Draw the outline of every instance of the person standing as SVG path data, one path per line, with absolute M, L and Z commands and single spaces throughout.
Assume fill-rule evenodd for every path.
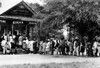
M 60 44 L 61 42 L 61 49 L 62 55 L 65 55 L 65 40 L 63 40 L 65 39 L 61 40 Z
M 5 40 L 2 40 L 1 45 L 3 50 L 3 54 L 5 54 L 7 50 L 6 44 L 7 46 L 7 40 L 3 39 Z
M 97 51 L 97 56 L 100 56 L 100 40 L 98 40 L 97 50 L 98 52 Z
M 9 44 L 8 43 L 8 37 L 5 33 L 4 38 L 4 40 L 2 40 L 1 45 L 3 50 L 3 54 L 6 54 L 10 49 L 11 48 Z
M 80 43 L 78 37 L 76 37 L 74 43 L 74 48 L 73 55 L 79 56 L 79 49 Z
M 51 40 L 51 43 L 50 50 L 51 48 L 50 52 L 51 50 L 51 55 L 55 54 L 54 53 L 54 47 L 55 43 L 54 39 Z
M 46 44 L 46 54 L 49 54 L 50 52 L 51 40 L 49 38 Z
M 22 48 L 23 42 L 23 36 L 21 34 L 18 39 L 19 43 L 19 48 Z

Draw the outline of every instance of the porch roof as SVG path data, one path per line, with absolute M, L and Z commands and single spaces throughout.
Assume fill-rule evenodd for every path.
M 2 16 L 1 14 L 0 19 L 5 20 L 18 20 L 23 21 L 34 22 L 34 21 L 37 22 L 41 22 L 41 20 L 39 19 L 35 19 L 30 17 L 26 17 L 16 16 Z

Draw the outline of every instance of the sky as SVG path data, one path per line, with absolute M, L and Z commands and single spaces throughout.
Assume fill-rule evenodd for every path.
M 0 14 L 1 14 L 5 11 L 18 3 L 22 1 L 22 0 L 0 0 L 1 4 L 2 2 L 2 7 L 0 9 Z M 37 3 L 41 5 L 45 5 L 44 4 L 43 0 L 23 0 L 24 1 L 30 3 Z
M 10 6 L 12 2 L 13 3 L 18 2 L 23 0 L 0 0 L 0 1 L 3 5 L 7 5 L 10 4 Z M 45 4 L 43 2 L 43 0 L 24 0 L 25 2 L 34 3 L 39 3 L 41 5 Z

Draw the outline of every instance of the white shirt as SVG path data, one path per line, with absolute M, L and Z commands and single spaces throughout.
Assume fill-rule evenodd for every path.
M 1 43 L 1 46 L 6 46 L 7 41 L 5 40 L 4 39 Z
M 49 41 L 46 45 L 46 48 L 49 48 L 51 43 Z
M 95 49 L 96 47 L 97 49 L 98 42 L 95 41 L 93 45 Z

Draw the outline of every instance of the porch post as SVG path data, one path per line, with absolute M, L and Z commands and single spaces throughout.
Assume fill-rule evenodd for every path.
M 13 36 L 14 25 L 13 23 L 12 26 L 12 34 Z
M 26 25 L 26 32 L 25 30 L 26 34 L 24 35 L 28 36 L 28 32 L 27 34 L 28 30 L 28 25 Z

